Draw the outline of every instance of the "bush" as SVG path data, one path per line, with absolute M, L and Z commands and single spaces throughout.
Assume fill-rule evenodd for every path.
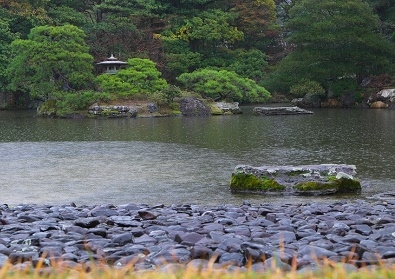
M 182 92 L 180 88 L 176 86 L 172 85 L 170 85 L 170 86 L 162 90 L 161 89 L 161 93 L 167 101 L 169 103 L 174 102 L 172 101 L 176 98 L 180 98 L 182 96 Z
M 62 116 L 73 113 L 77 111 L 87 109 L 91 105 L 96 102 L 103 101 L 110 101 L 112 98 L 110 94 L 104 93 L 100 93 L 92 91 L 80 91 L 76 92 L 57 92 L 53 93 L 52 98 L 39 107 L 39 114 L 44 115 L 58 116 Z
M 321 96 L 319 97 L 324 97 L 325 95 L 325 90 L 318 82 L 311 80 L 307 79 L 305 79 L 295 84 L 290 87 L 290 93 L 292 96 L 297 98 L 301 98 L 308 94 L 317 95 Z
M 120 97 L 133 97 L 139 94 L 145 94 L 150 95 L 156 92 L 167 88 L 168 86 L 166 80 L 160 77 L 161 73 L 157 70 L 154 62 L 148 59 L 133 58 L 128 60 L 128 68 L 119 70 L 117 74 L 111 75 L 107 74 L 103 74 L 97 77 L 97 80 L 101 88 L 105 92 L 110 93 Z
M 235 101 L 247 103 L 252 102 L 261 102 L 267 100 L 271 97 L 270 93 L 263 87 L 258 85 L 254 80 L 242 77 L 232 71 L 222 70 L 218 70 L 207 68 L 203 68 L 190 73 L 185 73 L 179 76 L 177 79 L 187 89 L 199 93 L 204 98 L 210 98 L 216 100 L 222 100 L 231 99 Z

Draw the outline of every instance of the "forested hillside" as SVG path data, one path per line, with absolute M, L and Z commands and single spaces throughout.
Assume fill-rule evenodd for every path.
M 84 108 L 97 101 L 131 98 L 165 99 L 169 102 L 184 91 L 194 92 L 206 98 L 219 99 L 232 99 L 243 103 L 267 101 L 271 93 L 272 99 L 302 97 L 309 92 L 320 99 L 352 97 L 357 104 L 371 92 L 391 85 L 394 72 L 395 46 L 395 2 L 391 0 L 226 0 L 96 0 L 0 0 L 0 88 L 3 105 L 22 108 L 31 107 L 50 101 L 65 112 Z M 99 74 L 96 64 L 112 55 L 130 64 L 117 74 L 105 76 Z

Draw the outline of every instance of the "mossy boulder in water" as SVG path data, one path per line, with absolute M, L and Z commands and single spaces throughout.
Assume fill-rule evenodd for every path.
M 255 167 L 243 165 L 237 166 L 232 174 L 230 186 L 232 193 L 242 192 L 249 193 L 254 192 L 258 193 L 277 192 L 285 194 L 304 195 L 323 195 L 339 193 L 358 193 L 361 189 L 361 184 L 359 180 L 353 177 L 356 173 L 356 167 L 352 165 L 328 164 L 321 165 L 284 166 L 271 166 Z
M 285 186 L 281 185 L 276 181 L 274 179 L 270 179 L 262 176 L 258 177 L 252 174 L 242 173 L 233 173 L 231 180 L 231 192 L 246 191 L 281 191 L 285 190 Z

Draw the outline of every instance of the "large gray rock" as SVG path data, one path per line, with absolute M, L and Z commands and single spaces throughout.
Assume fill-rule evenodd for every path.
M 275 115 L 290 115 L 309 114 L 313 114 L 313 112 L 308 110 L 302 109 L 296 106 L 291 106 L 293 107 L 255 107 L 253 110 L 253 114 L 258 115 L 268 116 Z
M 211 111 L 209 107 L 200 99 L 191 97 L 187 98 L 184 98 L 180 100 L 180 109 L 182 113 L 182 115 L 187 116 L 207 116 L 211 115 Z
M 395 89 L 384 89 L 374 94 L 369 98 L 367 103 L 369 107 L 374 108 L 391 108 L 395 107 Z
M 361 185 L 359 181 L 353 177 L 356 175 L 356 167 L 353 165 L 335 164 L 324 164 L 320 165 L 281 166 L 268 166 L 256 167 L 245 165 L 240 165 L 236 167 L 232 175 L 230 187 L 232 192 L 258 192 L 263 193 L 274 192 L 286 194 L 307 195 L 319 195 L 339 193 L 353 193 L 361 190 Z
M 321 96 L 317 94 L 309 93 L 302 98 L 296 98 L 292 100 L 292 104 L 294 104 L 294 105 L 306 108 L 320 108 L 321 106 Z
M 239 107 L 239 103 L 237 102 L 230 103 L 228 102 L 216 102 L 215 105 L 221 110 L 222 114 L 228 114 L 226 113 L 233 114 L 242 114 L 242 112 Z

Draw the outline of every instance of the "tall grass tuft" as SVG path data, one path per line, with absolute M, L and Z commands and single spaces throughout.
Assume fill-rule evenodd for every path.
M 52 262 L 48 267 L 43 259 L 34 268 L 21 264 L 14 265 L 6 263 L 0 270 L 0 279 L 69 279 L 316 279 L 320 278 L 339 279 L 365 279 L 382 278 L 395 279 L 395 265 L 388 265 L 369 266 L 350 271 L 346 264 L 325 261 L 315 269 L 301 270 L 298 271 L 294 269 L 288 272 L 281 271 L 280 269 L 273 268 L 260 272 L 255 272 L 250 269 L 240 269 L 232 272 L 221 269 L 217 269 L 210 265 L 206 268 L 186 267 L 188 268 L 165 268 L 158 271 L 135 271 L 132 265 L 120 267 L 112 267 L 102 264 L 81 265 L 77 264 L 71 267 L 62 262 Z

